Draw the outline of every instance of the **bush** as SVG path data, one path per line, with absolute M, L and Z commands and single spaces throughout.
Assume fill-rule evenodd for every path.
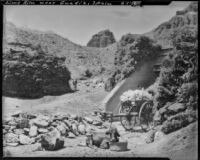
M 115 83 L 113 87 L 120 81 L 130 76 L 135 70 L 138 64 L 138 62 L 144 61 L 145 60 L 154 58 L 161 50 L 161 46 L 155 44 L 149 37 L 136 35 L 132 34 L 127 34 L 122 37 L 118 44 L 117 51 L 115 52 L 114 65 L 120 72 L 117 73 L 114 69 L 113 73 L 116 73 L 116 75 L 112 77 L 115 77 Z
M 172 60 L 168 58 L 167 58 L 163 60 L 162 65 L 164 68 L 172 68 L 173 66 L 173 60 Z
M 114 77 L 109 77 L 106 81 L 104 87 L 105 90 L 109 92 L 110 91 L 114 88 L 115 84 L 115 80 Z
M 185 127 L 189 124 L 195 121 L 197 117 L 196 114 L 196 112 L 192 111 L 185 111 L 187 112 L 182 112 L 170 117 L 164 122 L 161 130 L 166 134 L 173 132 L 181 128 Z
M 45 95 L 57 95 L 66 93 L 71 90 L 68 82 L 71 78 L 71 74 L 68 69 L 64 64 L 65 58 L 61 57 L 57 57 L 52 55 L 48 55 L 40 52 L 36 50 L 36 52 L 33 56 L 31 53 L 24 51 L 18 51 L 16 54 L 12 55 L 12 53 L 5 53 L 11 56 L 4 57 L 3 62 L 3 72 L 2 76 L 3 80 L 3 95 L 8 96 L 27 98 L 37 98 L 41 97 Z
M 183 83 L 179 90 L 178 95 L 178 99 L 180 99 L 185 102 L 188 102 L 190 97 L 192 97 L 190 96 L 196 97 L 198 93 L 198 83 L 196 82 L 192 82 L 190 83 Z
M 89 78 L 93 75 L 92 74 L 88 68 L 85 72 L 85 76 Z

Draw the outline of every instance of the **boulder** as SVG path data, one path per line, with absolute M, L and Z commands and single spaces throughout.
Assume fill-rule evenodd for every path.
M 11 133 L 13 133 L 13 131 L 14 130 L 10 129 L 6 132 Z
M 45 134 L 40 134 L 35 137 L 35 142 L 41 142 L 41 137 Z
M 70 132 L 68 134 L 68 138 L 74 138 L 77 137 L 73 134 L 75 133 Z
M 8 130 L 10 129 L 10 126 L 8 125 L 3 125 L 3 129 Z
M 159 111 L 156 111 L 153 117 L 153 120 L 156 121 L 161 121 L 161 115 Z
M 61 136 L 68 136 L 68 131 L 67 131 L 65 126 L 61 124 L 60 124 L 56 127 L 58 130 L 59 132 L 60 130 Z
M 10 126 L 10 130 L 12 130 L 16 129 L 16 126 Z
M 110 143 L 109 139 L 104 139 L 101 144 L 99 148 L 104 149 L 109 149 Z
M 70 117 L 70 119 L 77 120 L 78 119 L 78 115 L 75 115 L 71 114 Z
M 5 117 L 3 117 L 3 124 L 9 124 L 9 122 L 13 121 L 13 117 L 9 116 Z
M 4 128 L 3 130 L 3 134 L 6 134 L 7 132 Z
M 24 129 L 14 129 L 14 133 L 18 135 L 24 134 Z
M 167 109 L 164 107 L 163 107 L 159 109 L 160 114 L 162 115 L 167 112 Z
M 186 107 L 184 104 L 180 103 L 175 103 L 171 105 L 168 107 L 168 110 L 173 112 L 177 113 L 184 110 Z
M 40 133 L 45 133 L 49 132 L 49 130 L 44 128 L 39 128 L 38 131 Z
M 101 126 L 102 124 L 102 122 L 100 121 L 94 120 L 92 124 L 96 126 Z
M 53 120 L 52 119 L 49 115 L 41 115 L 41 114 L 37 116 L 37 119 L 40 120 L 44 120 L 49 122 Z
M 23 112 L 20 110 L 16 111 L 12 114 L 12 117 L 20 117 L 20 116 Z
M 41 127 L 48 127 L 49 123 L 49 122 L 43 119 L 41 119 L 37 118 L 39 119 L 34 119 L 34 122 L 33 122 L 36 126 Z
M 53 120 L 54 121 L 58 120 L 61 121 L 67 119 L 65 120 L 69 119 L 70 115 L 64 115 L 60 113 L 59 115 L 54 115 Z
M 63 121 L 69 129 L 72 127 L 72 123 L 68 120 L 65 120 Z
M 60 133 L 57 129 L 54 129 L 54 130 L 46 134 L 41 137 L 41 144 L 42 148 L 44 148 L 46 150 L 52 151 L 60 149 L 64 147 L 64 140 Z
M 83 123 L 79 123 L 78 128 L 78 132 L 83 135 L 87 134 L 86 133 L 86 127 Z
M 163 138 L 165 134 L 161 131 L 157 131 L 154 136 L 154 141 L 157 141 Z
M 151 130 L 148 132 L 146 137 L 145 140 L 146 143 L 151 143 L 155 140 L 154 139 L 155 134 L 157 131 L 153 129 L 154 130 Z
M 17 126 L 17 123 L 16 122 L 12 120 L 13 121 L 9 121 L 8 124 L 8 125 L 13 126 Z
M 54 122 L 53 123 L 52 121 L 51 126 L 56 127 L 57 127 L 58 123 L 57 121 Z
M 27 136 L 22 134 L 19 136 L 19 140 L 20 144 L 25 145 L 31 144 L 35 142 L 35 139 L 34 138 L 30 138 Z
M 93 122 L 93 118 L 92 120 L 90 117 L 84 117 L 84 120 L 90 124 L 94 123 Z
M 17 135 L 13 133 L 7 133 L 5 136 L 6 142 L 9 143 L 18 143 L 19 141 L 18 135 Z
M 34 137 L 37 136 L 38 132 L 37 129 L 38 131 L 38 127 L 34 125 L 30 127 L 29 135 L 30 137 Z
M 35 119 L 37 116 L 33 114 L 29 113 L 26 113 L 27 118 L 30 119 Z
M 26 118 L 18 118 L 20 119 L 16 119 L 16 123 L 17 123 L 16 127 L 19 128 L 24 129 L 25 128 L 29 128 L 29 120 Z
M 78 130 L 78 126 L 77 123 L 73 122 L 72 125 L 71 131 L 74 135 L 78 136 L 79 134 Z
M 50 125 L 47 129 L 49 130 L 47 131 L 51 131 L 55 129 L 55 127 L 51 126 Z
M 86 133 L 90 133 L 95 130 L 94 128 L 89 125 L 86 125 Z
M 24 133 L 25 135 L 29 135 L 30 129 L 28 128 L 24 128 Z

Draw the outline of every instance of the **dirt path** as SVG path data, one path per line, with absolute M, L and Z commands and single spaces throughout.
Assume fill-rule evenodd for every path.
M 118 89 L 113 94 L 111 93 L 108 95 L 112 94 L 105 104 L 105 107 L 106 111 L 114 112 L 115 114 L 119 112 L 119 107 L 120 97 L 123 93 L 124 92 L 128 90 L 133 90 L 138 89 L 138 86 L 140 86 L 146 89 L 148 87 L 154 83 L 157 76 L 154 72 L 154 65 L 156 64 L 160 64 L 164 58 L 167 53 L 162 53 L 161 55 L 156 58 L 152 60 L 147 60 L 137 68 L 137 70 L 126 79 L 124 81 Z M 117 85 L 116 87 L 118 87 Z
M 8 115 L 18 110 L 21 110 L 33 113 L 46 113 L 46 114 L 59 112 L 62 113 L 67 113 L 80 115 L 84 115 L 91 114 L 91 112 L 97 109 L 107 94 L 108 93 L 104 91 L 103 87 L 99 88 L 93 88 L 93 86 L 91 86 L 87 87 L 84 83 L 80 83 L 78 87 L 78 91 L 77 92 L 65 94 L 60 96 L 46 96 L 42 98 L 38 99 L 32 99 L 32 100 L 4 97 L 2 98 L 3 106 L 3 115 Z M 18 106 L 20 107 L 15 107 Z

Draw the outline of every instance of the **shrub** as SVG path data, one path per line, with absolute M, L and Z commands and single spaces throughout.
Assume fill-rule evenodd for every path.
M 188 102 L 190 97 L 191 96 L 195 96 L 193 97 L 197 96 L 198 90 L 198 83 L 196 82 L 192 82 L 190 83 L 183 83 L 179 90 L 178 95 L 178 99 L 180 99 L 184 101 L 184 102 Z
M 170 117 L 164 122 L 161 130 L 166 134 L 170 133 L 179 129 L 186 126 L 191 123 L 195 121 L 197 117 L 196 114 L 196 112 L 192 111 L 185 111 L 187 112 L 182 112 Z
M 86 77 L 90 78 L 92 75 L 92 74 L 89 69 L 86 69 L 85 74 Z
M 169 59 L 170 58 L 165 58 L 162 63 L 162 66 L 165 68 L 172 68 L 173 66 L 173 60 Z

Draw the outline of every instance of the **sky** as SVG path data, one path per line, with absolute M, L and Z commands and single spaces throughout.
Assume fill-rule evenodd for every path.
M 124 35 L 128 33 L 139 34 L 145 33 L 155 28 L 162 23 L 169 20 L 173 16 L 174 16 L 177 10 L 181 10 L 188 6 L 189 1 L 173 1 L 170 5 L 166 6 L 145 6 L 141 7 L 121 6 L 72 6 L 68 5 L 56 6 L 10 6 L 12 5 L 5 6 L 4 14 L 7 21 L 13 22 L 16 26 L 28 28 L 37 30 L 42 31 L 52 31 L 78 44 L 82 45 L 86 45 L 93 35 L 97 33 L 102 30 L 108 29 L 114 33 L 116 40 L 118 40 Z

